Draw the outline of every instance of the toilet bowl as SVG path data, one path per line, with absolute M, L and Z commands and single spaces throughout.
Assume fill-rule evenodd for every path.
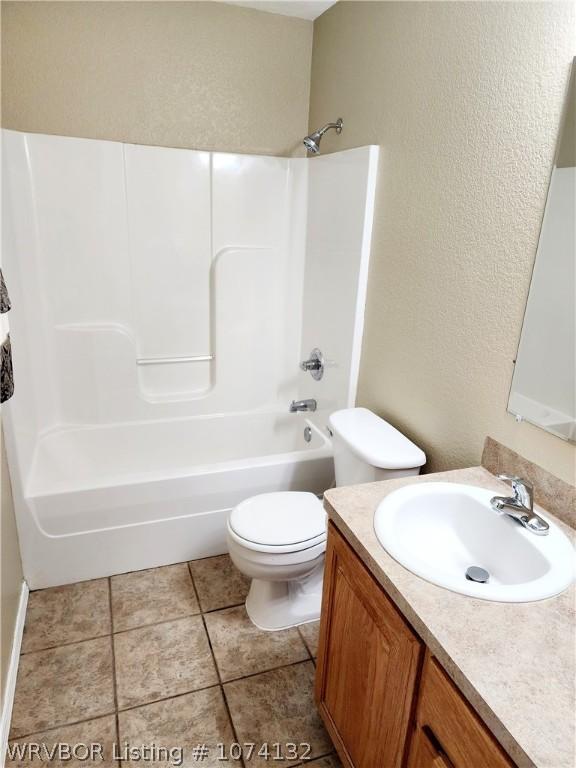
M 321 599 L 324 555 L 326 544 L 326 517 L 320 500 L 313 493 L 299 492 L 279 492 L 263 494 L 247 499 L 233 510 L 228 521 L 227 532 L 230 557 L 238 569 L 252 580 L 246 603 L 247 612 L 253 623 L 261 629 L 272 631 L 294 626 L 315 620 L 319 617 L 319 607 Z
M 252 580 L 246 603 L 247 613 L 254 624 L 264 630 L 274 631 L 317 620 L 320 615 L 324 558 L 327 530 L 326 516 L 321 501 L 311 492 L 277 492 L 257 495 L 242 502 L 230 512 L 227 527 L 227 537 L 230 556 L 237 568 Z M 347 485 L 418 474 L 427 457 L 421 450 L 392 426 L 365 408 L 351 408 L 332 413 L 329 421 L 333 439 L 336 485 Z

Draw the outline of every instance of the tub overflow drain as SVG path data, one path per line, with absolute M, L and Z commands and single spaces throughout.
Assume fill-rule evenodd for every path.
M 490 575 L 488 571 L 481 567 L 477 566 L 470 566 L 466 571 L 466 579 L 474 582 L 481 583 L 485 583 L 489 581 Z

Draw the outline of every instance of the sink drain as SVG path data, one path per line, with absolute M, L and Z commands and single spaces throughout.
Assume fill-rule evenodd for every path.
M 485 583 L 489 581 L 490 575 L 488 571 L 481 567 L 477 566 L 470 566 L 466 571 L 465 575 L 468 580 L 479 583 Z

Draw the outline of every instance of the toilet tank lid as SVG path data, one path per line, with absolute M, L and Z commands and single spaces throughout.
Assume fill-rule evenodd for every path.
M 422 466 L 426 461 L 425 453 L 405 436 L 391 425 L 366 408 L 359 407 L 336 411 L 330 415 L 329 422 L 330 426 L 334 433 L 345 442 L 353 452 L 369 465 L 384 469 L 409 469 Z

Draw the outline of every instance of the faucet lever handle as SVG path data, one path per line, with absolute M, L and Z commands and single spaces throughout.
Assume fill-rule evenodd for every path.
M 518 476 L 505 474 L 499 474 L 498 478 L 503 481 L 510 482 L 516 499 L 522 502 L 525 506 L 531 510 L 533 506 L 533 487 L 529 482 Z
M 324 363 L 322 353 L 318 348 L 314 348 L 311 352 L 309 358 L 300 363 L 300 369 L 311 373 L 312 378 L 315 380 L 319 380 L 323 377 L 324 371 Z
M 300 363 L 300 369 L 304 371 L 314 371 L 318 370 L 323 366 L 320 360 L 316 358 L 311 358 Z

